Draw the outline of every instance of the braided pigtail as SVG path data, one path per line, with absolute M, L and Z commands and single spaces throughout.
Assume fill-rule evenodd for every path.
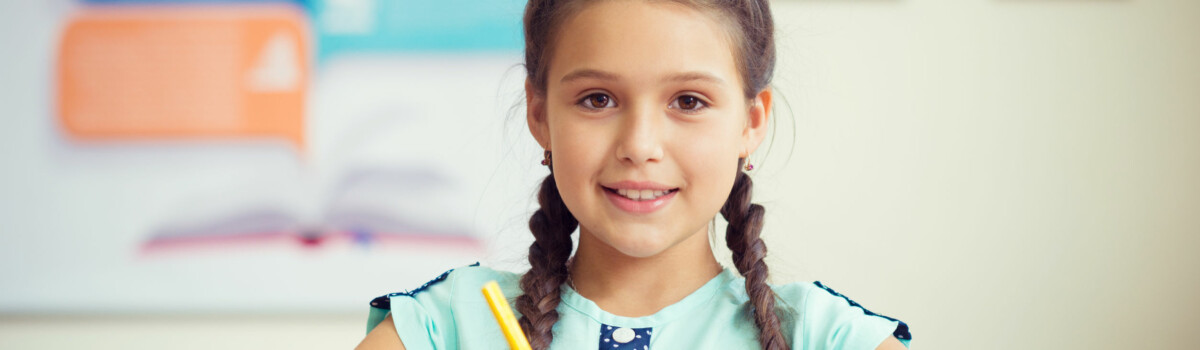
M 759 340 L 763 350 L 785 350 L 790 349 L 781 330 L 781 320 L 775 312 L 776 295 L 766 281 L 769 269 L 764 261 L 767 249 L 760 235 L 763 226 L 764 208 L 760 205 L 751 203 L 752 181 L 746 173 L 739 171 L 730 195 L 720 212 L 728 222 L 726 237 L 726 244 L 732 252 L 732 259 L 738 270 L 745 278 L 745 286 L 752 306 L 754 322 L 759 330 Z M 739 161 L 739 169 L 742 165 L 744 159 Z
M 529 222 L 529 227 L 535 238 L 529 249 L 528 257 L 531 268 L 519 281 L 523 294 L 516 299 L 516 308 L 522 315 L 519 322 L 534 350 L 543 350 L 548 349 L 553 339 L 552 326 L 560 319 L 556 309 L 561 300 L 560 294 L 563 283 L 567 281 L 568 273 L 567 263 L 572 251 L 572 242 L 571 235 L 579 224 L 565 205 L 557 189 L 552 173 L 542 182 L 538 197 L 541 208 L 534 213 Z

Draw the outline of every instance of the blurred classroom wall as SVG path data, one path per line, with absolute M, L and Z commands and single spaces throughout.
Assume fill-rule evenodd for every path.
M 910 323 L 917 349 L 1191 349 L 1191 333 L 1200 323 L 1200 197 L 1200 15 L 1200 1 L 1181 0 L 774 0 L 780 57 L 774 83 L 787 102 L 778 106 L 777 135 L 768 155 L 755 160 L 756 199 L 768 209 L 766 236 L 775 283 L 820 280 L 875 311 Z M 432 47 L 415 40 L 399 48 L 368 39 L 344 43 L 345 53 L 322 51 L 322 23 L 312 2 L 288 2 L 309 26 L 298 38 L 303 55 L 303 136 L 247 138 L 208 135 L 184 140 L 78 140 L 59 122 L 57 57 L 68 20 L 87 6 L 66 0 L 3 2 L 0 7 L 0 105 L 6 108 L 0 127 L 0 344 L 3 349 L 109 348 L 114 349 L 300 349 L 351 348 L 365 335 L 366 303 L 375 295 L 412 288 L 446 269 L 474 261 L 519 271 L 529 238 L 524 228 L 536 180 L 546 174 L 536 163 L 541 154 L 508 109 L 520 99 L 520 53 L 510 47 Z M 225 220 L 232 209 L 285 207 L 334 238 L 303 236 L 311 227 L 287 226 L 302 244 L 285 237 L 173 248 L 156 234 L 215 219 L 224 225 L 274 224 L 269 220 Z M 432 229 L 447 238 L 329 229 L 329 208 L 369 208 L 401 196 L 445 198 L 434 204 L 454 213 Z M 381 232 L 410 227 L 344 215 Z M 439 193 L 412 192 L 411 182 L 427 183 Z M 396 202 L 399 209 L 418 210 L 421 203 Z M 434 110 L 430 105 L 453 105 L 457 111 Z

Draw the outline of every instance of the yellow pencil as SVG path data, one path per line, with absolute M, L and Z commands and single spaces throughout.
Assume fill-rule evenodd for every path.
M 532 350 L 507 301 L 499 287 L 496 281 L 490 281 L 483 286 L 482 293 L 489 304 L 490 308 L 501 328 L 511 349 L 516 350 Z

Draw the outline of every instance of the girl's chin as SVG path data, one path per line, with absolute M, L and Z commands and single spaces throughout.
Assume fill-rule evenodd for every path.
M 691 234 L 685 234 L 681 231 L 691 231 L 678 227 L 664 228 L 662 224 L 619 223 L 615 225 L 609 224 L 601 230 L 581 230 L 581 234 L 587 233 L 592 239 L 580 238 L 608 246 L 601 250 L 615 251 L 623 255 L 633 258 L 646 258 L 653 257 L 680 246 L 692 246 L 692 244 L 684 244 L 695 238 L 695 234 L 705 233 L 703 246 L 707 248 L 707 225 L 702 225 L 703 229 Z
M 640 234 L 634 233 L 628 237 L 608 237 L 611 239 L 600 239 L 613 249 L 624 255 L 635 258 L 646 258 L 658 255 L 671 247 L 671 244 L 663 238 L 652 239 L 648 234 Z

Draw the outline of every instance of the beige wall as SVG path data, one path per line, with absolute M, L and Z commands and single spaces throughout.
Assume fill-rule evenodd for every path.
M 790 164 L 778 174 L 764 175 L 763 198 L 771 198 L 769 232 L 779 278 L 820 279 L 878 312 L 897 316 L 911 324 L 917 346 L 930 349 L 1195 349 L 1193 331 L 1200 327 L 1200 168 L 1200 2 L 1185 0 L 1100 1 L 962 0 L 842 1 L 775 1 L 782 51 L 778 84 L 792 103 L 798 138 Z
M 822 0 L 774 2 L 781 58 L 776 84 L 790 104 L 790 117 L 779 118 L 780 135 L 797 134 L 775 142 L 771 158 L 757 161 L 758 198 L 768 209 L 767 235 L 776 282 L 820 280 L 878 312 L 910 322 L 918 349 L 1192 349 L 1190 332 L 1200 328 L 1200 245 L 1200 31 L 1200 1 L 1186 0 Z M 0 316 L 0 349 L 114 348 L 127 349 L 272 348 L 349 348 L 361 337 L 366 315 L 151 317 Z M 498 256 L 491 261 L 518 261 L 520 256 Z

